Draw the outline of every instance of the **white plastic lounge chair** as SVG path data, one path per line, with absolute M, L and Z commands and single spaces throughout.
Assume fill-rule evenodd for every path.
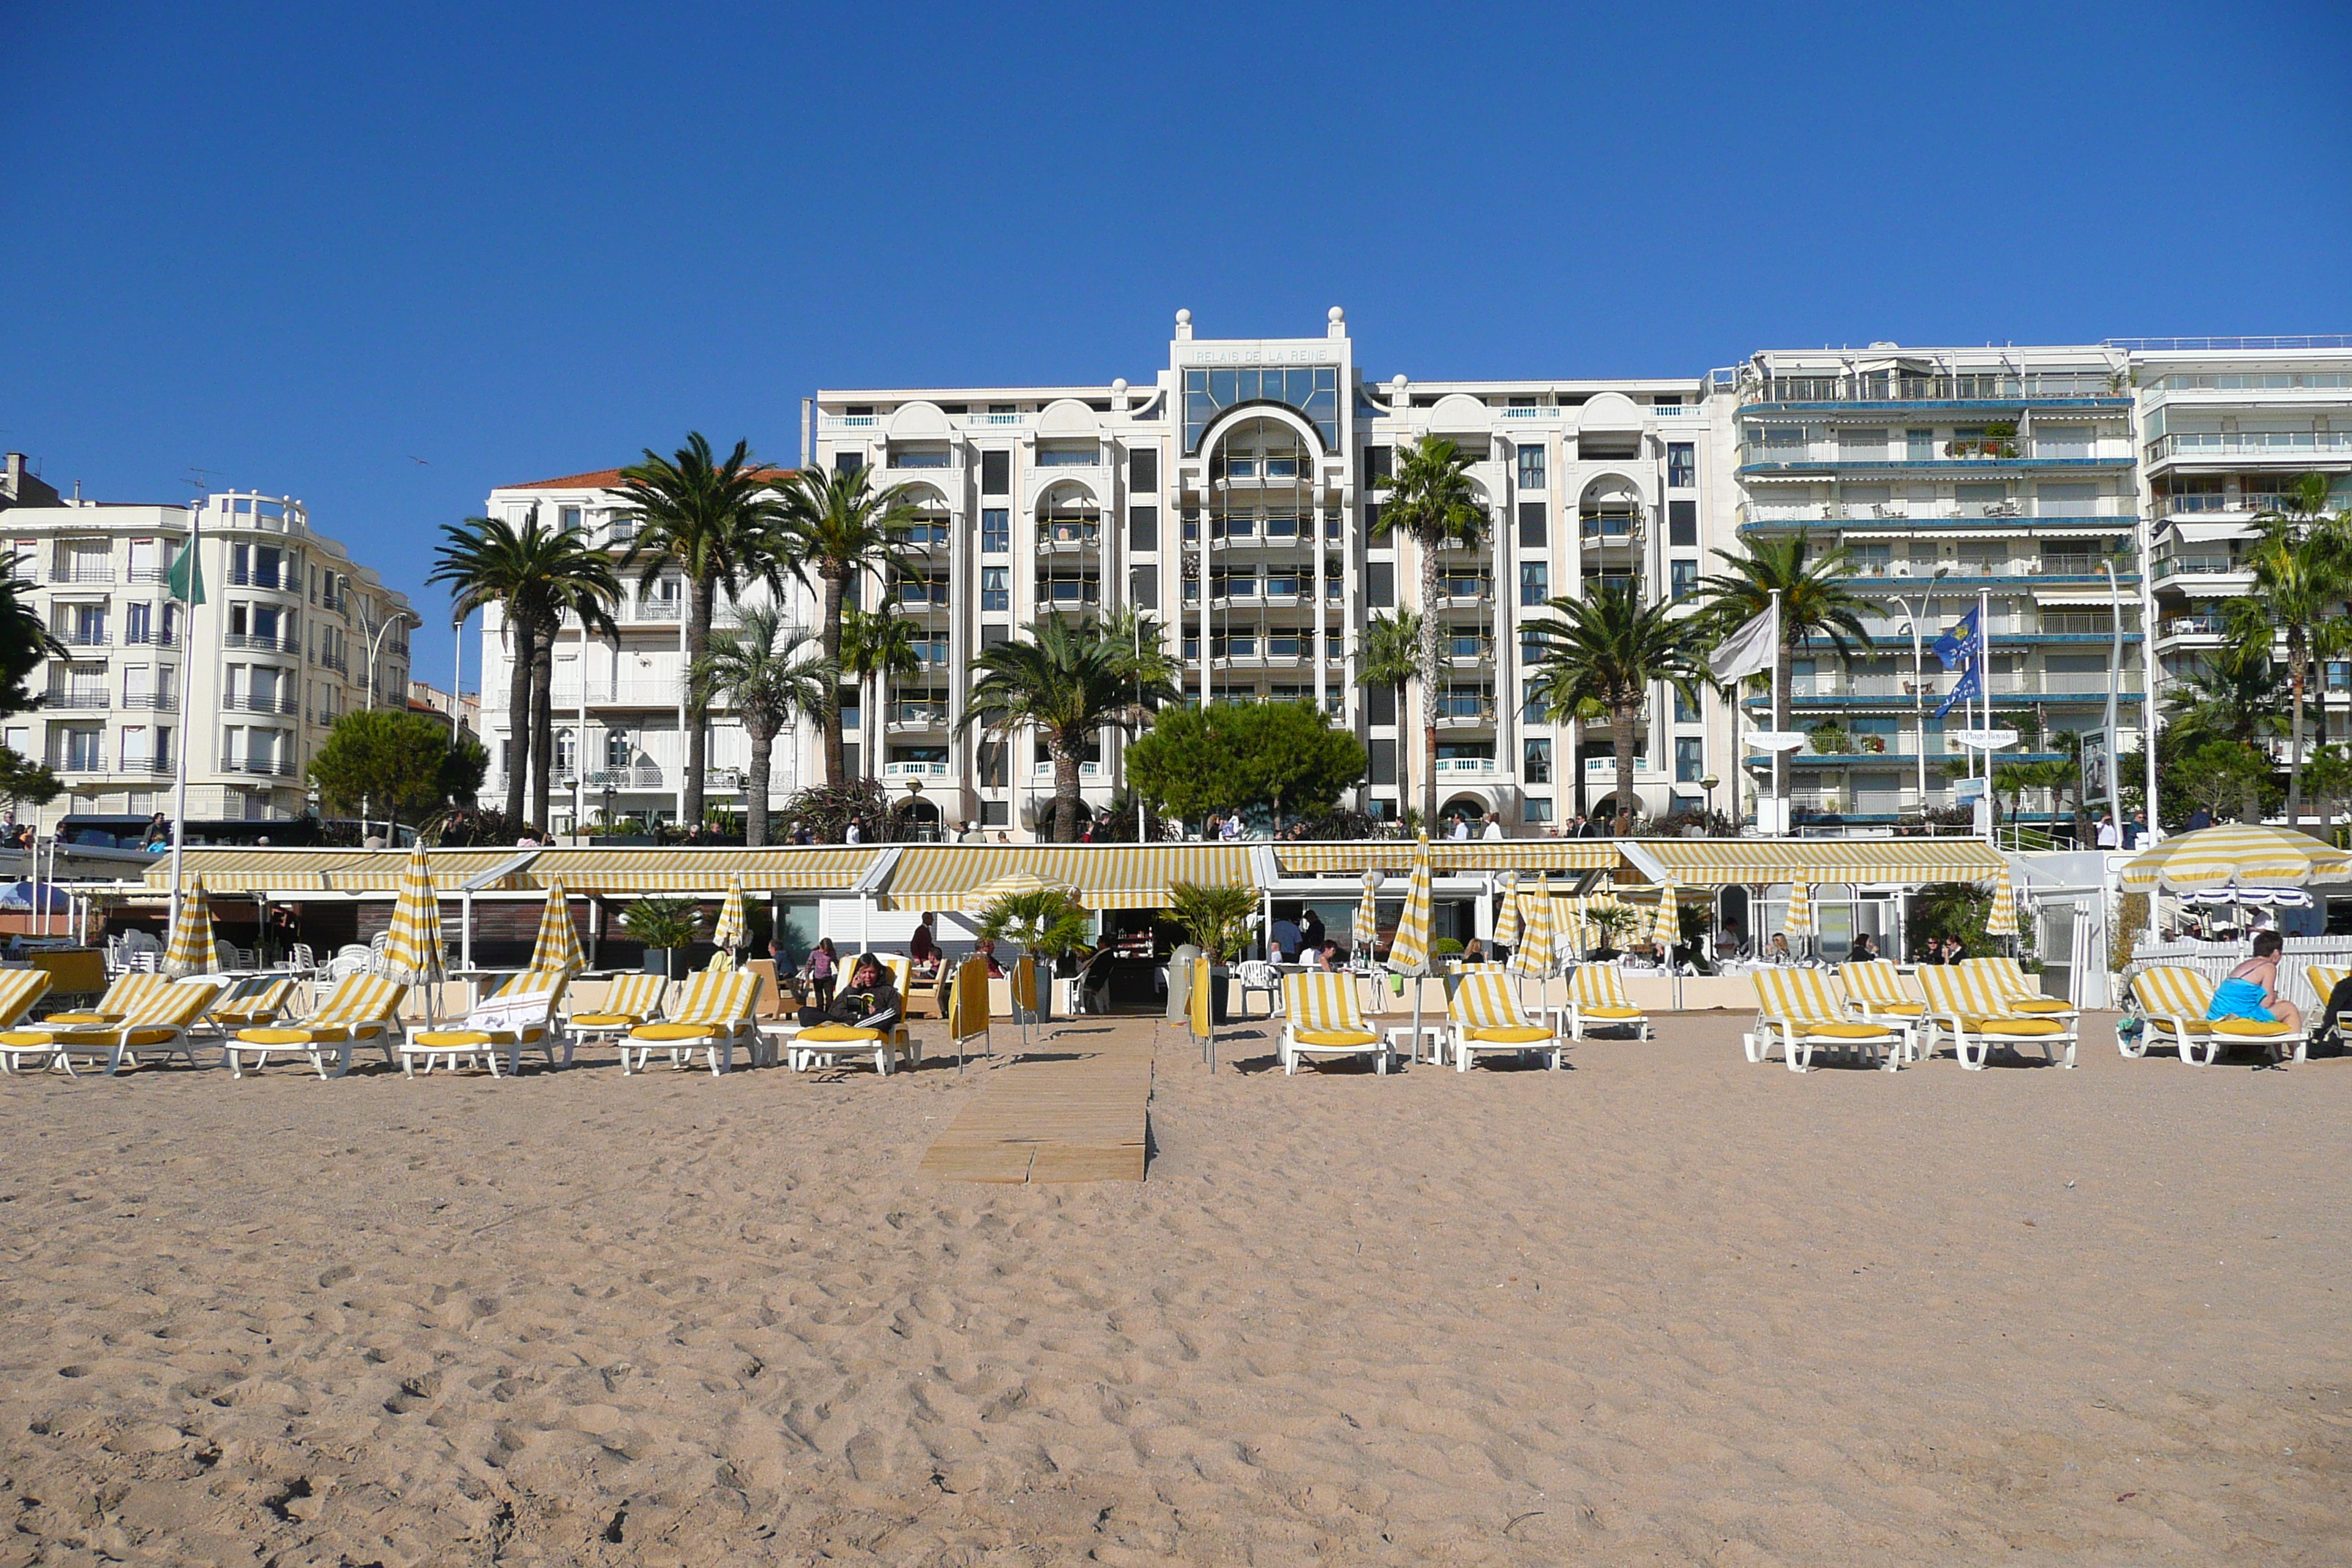
M 2043 994 L 2037 983 L 2024 973 L 2016 959 L 2003 955 L 1965 960 L 1957 967 L 1974 977 L 1976 985 L 1989 987 L 1992 995 L 2000 998 L 2009 1016 L 2063 1017 L 2071 1028 L 2080 1011 L 2063 1000 Z
M 2029 1045 L 2041 1047 L 2047 1060 L 2057 1061 L 2063 1046 L 2065 1068 L 2075 1066 L 2076 1035 L 2071 1017 L 2023 1015 L 2009 1011 L 2016 998 L 1994 992 L 1992 973 L 1955 966 L 1922 965 L 1917 973 L 1926 999 L 1926 1020 L 1951 1036 L 1960 1066 L 1969 1070 L 1983 1070 L 1993 1046 L 2006 1046 L 2014 1050 Z
M 207 1026 L 223 1036 L 240 1028 L 267 1026 L 277 1022 L 288 1007 L 294 981 L 289 978 L 250 977 L 236 983 L 215 1003 L 205 1019 Z
M 760 976 L 749 972 L 706 972 L 692 976 L 669 1014 L 669 1022 L 636 1025 L 621 1041 L 621 1063 L 625 1076 L 643 1072 L 654 1050 L 667 1050 L 676 1069 L 689 1067 L 696 1050 L 704 1051 L 713 1077 L 731 1070 L 734 1049 L 739 1043 L 745 1045 L 757 1063 L 762 1050 L 755 1025 Z M 631 1050 L 636 1053 L 635 1066 L 631 1066 Z
M 307 1057 L 321 1079 L 347 1075 L 354 1046 L 371 1040 L 383 1049 L 388 1065 L 396 1065 L 393 1047 L 402 1032 L 397 1013 L 410 988 L 382 975 L 352 974 L 340 981 L 323 1003 L 301 1024 L 239 1029 L 224 1042 L 224 1054 L 234 1077 L 242 1078 L 248 1057 L 256 1069 L 267 1066 L 271 1052 L 299 1052 Z M 331 1053 L 336 1064 L 331 1075 L 325 1059 Z
M 1871 1064 L 1893 1072 L 1900 1065 L 1899 1035 L 1885 1024 L 1853 1022 L 1829 988 L 1825 971 L 1790 967 L 1759 970 L 1750 975 L 1759 995 L 1759 1007 L 1755 1034 L 1748 1037 L 1750 1061 L 1768 1061 L 1776 1037 L 1790 1071 L 1808 1072 L 1816 1049 L 1854 1051 Z
M 1286 1074 L 1295 1074 L 1302 1058 L 1371 1055 L 1378 1074 L 1389 1072 L 1391 1055 L 1380 1034 L 1367 1027 L 1358 1003 L 1353 975 L 1344 973 L 1305 972 L 1283 976 L 1283 1024 L 1278 1041 L 1278 1054 Z
M 125 1063 L 139 1067 L 142 1050 L 185 1057 L 192 1068 L 197 1065 L 190 1033 L 224 988 L 212 981 L 194 980 L 156 987 L 143 994 L 132 1010 L 113 1024 L 57 1026 L 48 1023 L 28 1029 L 12 1029 L 0 1036 L 0 1046 L 16 1057 L 37 1053 L 46 1041 L 49 1066 L 74 1077 L 74 1058 L 84 1057 L 93 1067 L 102 1054 L 107 1076 L 115 1076 Z
M 1837 972 L 1847 1005 L 1864 1022 L 1892 1026 L 1903 1038 L 1906 1060 L 1917 1060 L 1926 1050 L 1933 1032 L 1922 1026 L 1927 1009 L 1923 1002 L 1906 988 L 1898 967 L 1888 960 L 1871 960 L 1843 963 Z
M 610 1041 L 625 1037 L 631 1029 L 660 1019 L 664 994 L 669 982 L 663 975 L 653 973 L 628 973 L 610 979 L 603 999 L 586 1010 L 572 1012 L 566 1022 L 567 1053 L 588 1040 Z
M 2181 1061 L 2189 1066 L 2212 1065 L 2223 1046 L 2232 1041 L 2259 1042 L 2273 1052 L 2285 1052 L 2289 1045 L 2289 1026 L 2239 1018 L 2208 1020 L 2214 986 L 2199 972 L 2176 966 L 2155 966 L 2144 969 L 2131 981 L 2131 995 L 2140 1009 L 2146 1025 L 2136 1044 L 2126 1044 L 2119 1033 L 2119 1048 L 2126 1057 L 2144 1057 L 2150 1045 L 2167 1040 L 2176 1046 Z M 2292 1042 L 2292 1060 L 2305 1059 L 2305 1042 L 2298 1039 Z
M 14 1073 L 24 1056 L 39 1056 L 47 1061 L 47 1048 L 37 1043 L 30 1044 L 21 1051 L 6 1043 L 8 1037 L 29 1010 L 50 988 L 53 980 L 46 970 L 29 969 L 0 971 L 0 1072 Z
M 1449 1004 L 1446 1043 L 1458 1071 L 1467 1072 L 1477 1054 L 1509 1053 L 1523 1057 L 1531 1051 L 1545 1054 L 1549 1066 L 1556 1070 L 1564 1066 L 1565 1047 L 1556 1030 L 1530 1023 L 1521 1010 L 1506 971 L 1499 966 L 1479 966 L 1464 971 Z
M 547 1047 L 553 1066 L 553 1037 L 561 1029 L 552 1014 L 560 996 L 560 987 L 509 994 L 506 991 L 472 1009 L 457 1027 L 420 1028 L 411 1026 L 398 1050 L 405 1077 L 415 1078 L 416 1062 L 422 1058 L 428 1075 L 438 1062 L 453 1068 L 474 1063 L 486 1068 L 493 1078 L 499 1077 L 499 1054 L 507 1055 L 507 1076 L 519 1076 L 520 1051 L 527 1047 Z M 542 973 L 540 978 L 561 980 L 561 975 Z
M 1629 1027 L 1636 1039 L 1652 1038 L 1652 1026 L 1645 1014 L 1631 1003 L 1623 989 L 1622 973 L 1614 965 L 1592 963 L 1577 966 L 1570 976 L 1565 1016 L 1570 1039 L 1583 1040 L 1587 1027 Z

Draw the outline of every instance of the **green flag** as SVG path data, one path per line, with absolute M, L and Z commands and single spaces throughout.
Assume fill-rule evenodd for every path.
M 200 567 L 196 560 L 194 541 L 191 540 L 184 548 L 168 572 L 166 581 L 169 593 L 173 599 L 197 605 L 207 602 Z

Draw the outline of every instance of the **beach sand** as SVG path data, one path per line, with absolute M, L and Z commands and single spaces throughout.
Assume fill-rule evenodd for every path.
M 2104 1022 L 2086 1027 L 2081 1068 L 1790 1072 L 1741 1059 L 1734 1018 L 1667 1019 L 1659 1043 L 1588 1043 L 1570 1071 L 1265 1071 L 1271 1034 L 1229 1041 L 1213 1080 L 1178 1035 L 1159 1047 L 1148 1181 L 1005 1187 L 919 1178 L 925 1147 L 992 1072 L 619 1076 L 608 1064 L 511 1080 L 171 1072 L 0 1081 L 5 1332 L 0 1339 L 1 1568 L 18 1563 L 2340 1563 L 2352 1559 L 2350 1060 L 2266 1072 L 2119 1059 Z M 1055 1043 L 1149 1050 L 1148 1019 Z

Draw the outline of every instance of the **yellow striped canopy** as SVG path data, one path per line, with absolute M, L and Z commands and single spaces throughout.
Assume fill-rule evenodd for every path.
M 1792 936 L 1812 934 L 1814 924 L 1810 894 L 1810 882 L 1801 879 L 1793 882 L 1787 909 L 1784 926 L 1786 933 Z
M 739 879 L 749 891 L 848 891 L 885 852 L 874 847 L 819 846 L 679 849 L 645 847 L 552 848 L 543 852 L 528 868 L 528 878 L 562 883 L 582 893 L 636 893 L 720 894 Z
M 745 909 L 745 891 L 742 879 L 738 876 L 730 879 L 713 933 L 713 941 L 721 951 L 730 952 L 744 945 L 748 933 L 748 924 Z
M 567 975 L 578 973 L 586 967 L 575 926 L 570 913 L 564 887 L 559 882 L 550 886 L 530 963 L 530 971 L 558 972 Z
M 1075 889 L 1079 903 L 1089 910 L 1159 909 L 1171 902 L 1174 882 L 1259 884 L 1250 844 L 1098 845 L 911 845 L 901 849 L 880 896 L 886 907 L 901 910 L 958 909 L 966 895 L 1013 873 L 1030 873 L 1047 882 Z
M 1611 840 L 1544 839 L 1445 841 L 1427 846 L 1433 874 L 1475 872 L 1561 872 L 1612 868 L 1620 862 L 1617 843 Z M 1414 841 L 1391 839 L 1335 843 L 1276 844 L 1272 849 L 1282 874 L 1351 874 L 1372 868 L 1407 872 L 1419 847 Z
M 1652 940 L 1663 949 L 1670 949 L 1681 941 L 1678 902 L 1675 885 L 1670 881 L 1661 885 L 1655 920 L 1651 932 Z
M 2124 891 L 2189 891 L 2240 884 L 2295 886 L 2352 879 L 2352 856 L 2301 833 L 2249 824 L 2228 824 L 2188 833 L 2163 842 L 2126 863 L 2119 877 Z
M 1985 929 L 1989 937 L 2018 936 L 2020 931 L 2015 897 L 2011 876 L 2005 864 L 1994 879 L 1990 906 Z
M 1377 874 L 1368 870 L 1362 878 L 1362 894 L 1355 912 L 1351 935 L 1351 947 L 1369 957 L 1377 947 L 1377 895 L 1378 880 Z
M 214 934 L 204 879 L 198 875 L 183 898 L 178 921 L 170 934 L 163 962 L 163 973 L 176 977 L 212 972 L 216 966 Z
M 1427 974 L 1431 917 L 1431 869 L 1428 841 L 1425 832 L 1418 838 L 1418 849 L 1412 863 L 1403 906 L 1387 962 L 1389 969 L 1400 974 L 1419 975 Z
M 394 902 L 383 963 L 383 974 L 400 984 L 413 985 L 436 982 L 445 976 L 439 904 L 427 847 L 419 841 L 410 854 Z
M 1554 920 L 1556 903 L 1547 885 L 1538 881 L 1529 890 L 1517 894 L 1522 927 L 1517 946 L 1512 950 L 1512 966 L 1524 974 L 1547 978 L 1558 969 L 1559 955 Z
M 1002 899 L 1040 892 L 1059 892 L 1075 897 L 1075 889 L 1065 883 L 1058 883 L 1027 871 L 1015 871 L 996 878 L 965 894 L 959 906 L 966 912 L 980 914 Z
M 1520 941 L 1521 921 L 1516 873 L 1505 873 L 1502 879 L 1501 900 L 1494 930 L 1494 940 L 1496 944 L 1506 947 L 1515 947 Z
M 1796 881 L 1919 884 L 1944 882 L 1982 882 L 1993 877 L 2005 863 L 2000 854 L 1979 838 L 1957 837 L 1891 839 L 1660 839 L 1618 840 L 1628 858 L 1654 881 L 1672 880 L 1685 887 L 1780 884 Z

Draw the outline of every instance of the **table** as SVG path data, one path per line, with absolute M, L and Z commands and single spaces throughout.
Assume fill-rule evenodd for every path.
M 1384 1042 L 1391 1056 L 1398 1054 L 1400 1037 L 1407 1041 L 1405 1052 L 1410 1061 L 1421 1062 L 1421 1040 L 1426 1037 L 1431 1043 L 1431 1060 L 1443 1067 L 1446 1026 L 1440 1024 L 1423 1024 L 1417 1029 L 1411 1025 L 1390 1028 L 1384 1033 Z

